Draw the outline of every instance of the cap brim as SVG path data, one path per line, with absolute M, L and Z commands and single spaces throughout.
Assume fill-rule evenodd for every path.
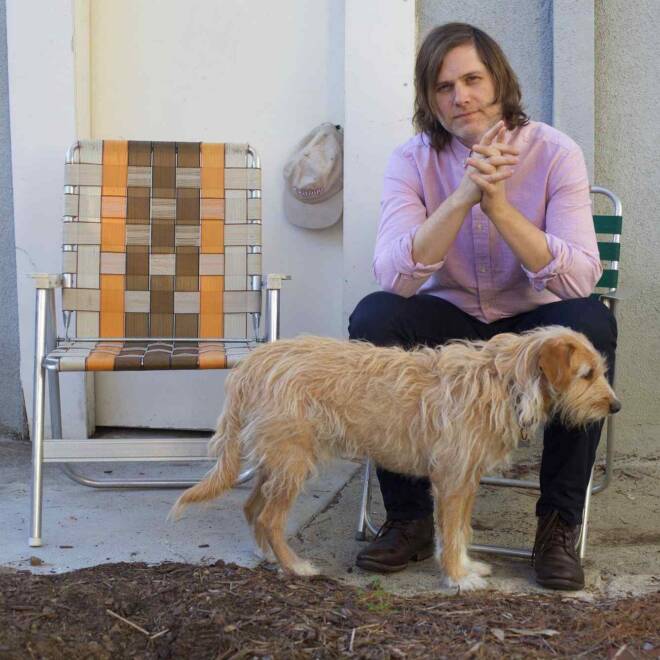
M 343 209 L 343 189 L 327 200 L 317 203 L 301 202 L 291 194 L 286 186 L 284 189 L 284 208 L 286 219 L 292 224 L 299 227 L 310 229 L 322 229 L 333 225 L 341 218 Z

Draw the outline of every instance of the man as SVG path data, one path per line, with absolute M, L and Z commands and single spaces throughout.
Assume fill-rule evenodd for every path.
M 522 110 L 519 83 L 498 44 L 482 31 L 469 25 L 455 23 L 439 26 L 428 34 L 418 53 L 415 72 L 416 96 L 414 122 L 420 133 L 394 151 L 386 170 L 374 264 L 375 276 L 384 291 L 371 294 L 360 302 L 350 318 L 349 334 L 352 339 L 365 339 L 379 345 L 438 345 L 455 338 L 487 339 L 501 332 L 521 332 L 538 326 L 558 324 L 583 332 L 605 356 L 612 372 L 616 342 L 616 323 L 605 305 L 588 297 L 602 272 L 592 220 L 587 173 L 581 150 L 570 138 L 544 123 L 530 121 Z M 538 583 L 551 588 L 581 589 L 585 578 L 575 548 L 588 481 L 600 434 L 600 425 L 581 430 L 569 429 L 554 420 L 546 430 L 540 476 L 541 492 L 536 509 L 538 520 L 534 563 Z M 358 555 L 357 565 L 368 570 L 391 572 L 404 569 L 410 561 L 428 558 L 433 552 L 432 504 L 428 481 L 377 470 L 388 519 L 374 541 Z

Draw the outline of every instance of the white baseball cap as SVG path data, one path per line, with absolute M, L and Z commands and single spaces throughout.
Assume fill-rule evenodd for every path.
M 339 126 L 329 123 L 323 123 L 315 128 L 298 143 L 285 166 L 283 172 L 286 183 L 284 193 L 284 207 L 287 220 L 297 226 L 310 229 L 321 229 L 333 225 L 341 218 L 343 209 L 343 134 Z

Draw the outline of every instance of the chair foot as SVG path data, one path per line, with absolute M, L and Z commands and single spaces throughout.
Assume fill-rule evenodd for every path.
M 40 537 L 30 537 L 29 540 L 29 546 L 32 547 L 40 547 L 43 545 L 42 538 Z
M 366 533 L 363 531 L 357 531 L 355 535 L 355 540 L 360 541 L 366 541 Z

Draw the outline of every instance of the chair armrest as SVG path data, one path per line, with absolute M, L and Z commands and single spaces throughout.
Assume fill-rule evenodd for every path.
M 53 289 L 62 287 L 62 274 L 35 273 L 27 274 L 32 279 L 36 289 Z
M 265 276 L 265 288 L 269 290 L 280 289 L 282 288 L 282 282 L 285 280 L 291 280 L 291 276 L 283 274 L 276 274 L 272 273 Z

